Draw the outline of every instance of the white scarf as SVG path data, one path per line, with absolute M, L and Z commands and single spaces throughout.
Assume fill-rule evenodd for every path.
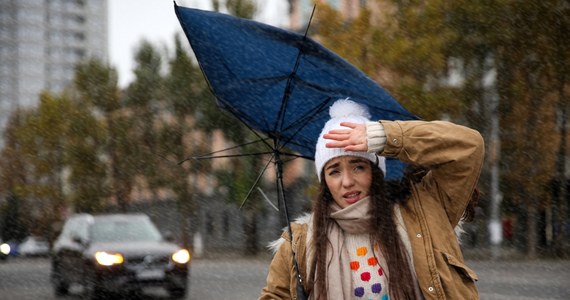
M 366 197 L 351 205 L 342 210 L 336 203 L 332 205 L 332 209 L 331 218 L 336 221 L 331 223 L 327 233 L 329 243 L 327 247 L 327 255 L 326 259 L 327 263 L 326 279 L 327 285 L 327 297 L 329 300 L 342 299 L 352 299 L 352 276 L 350 268 L 350 259 L 345 244 L 344 233 L 355 234 L 368 233 L 370 217 L 368 214 L 370 198 Z M 318 298 L 316 287 L 315 290 L 315 299 Z

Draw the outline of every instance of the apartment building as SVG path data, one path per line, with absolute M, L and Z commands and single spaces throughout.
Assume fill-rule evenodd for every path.
M 11 112 L 18 108 L 30 107 L 37 104 L 39 91 L 46 90 L 60 92 L 70 83 L 73 78 L 75 64 L 84 59 L 91 57 L 97 57 L 105 61 L 108 59 L 108 17 L 107 0 L 88 1 L 84 0 L 1 0 L 0 5 L 0 132 L 3 132 Z M 0 136 L 0 146 L 3 143 Z

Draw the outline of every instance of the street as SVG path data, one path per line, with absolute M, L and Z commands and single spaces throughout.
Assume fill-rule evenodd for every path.
M 533 261 L 502 261 L 468 261 L 468 265 L 478 273 L 479 279 L 478 285 L 482 299 L 497 300 L 570 299 L 570 261 L 541 260 Z M 190 291 L 186 299 L 256 299 L 260 289 L 264 284 L 269 258 L 264 257 L 252 259 L 237 258 L 205 259 L 195 259 L 192 263 L 191 270 Z M 39 299 L 81 299 L 81 287 L 72 287 L 70 296 L 57 298 L 53 294 L 49 280 L 50 265 L 48 259 L 44 258 L 29 259 L 25 258 L 13 258 L 0 263 L 0 299 L 34 300 Z M 165 292 L 159 289 L 148 289 L 141 298 L 150 300 L 157 299 L 167 299 Z

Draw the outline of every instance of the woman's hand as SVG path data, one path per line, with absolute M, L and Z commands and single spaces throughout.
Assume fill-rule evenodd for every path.
M 326 143 L 326 148 L 342 148 L 346 151 L 361 152 L 366 152 L 368 149 L 367 138 L 366 125 L 362 124 L 347 122 L 341 122 L 340 125 L 349 129 L 339 129 L 331 130 L 323 136 L 325 139 L 329 139 L 334 141 Z

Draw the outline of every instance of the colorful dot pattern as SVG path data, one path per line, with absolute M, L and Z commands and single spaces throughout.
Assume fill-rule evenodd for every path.
M 367 235 L 350 235 L 345 237 L 346 244 L 350 259 L 350 269 L 352 270 L 353 286 L 353 291 L 354 299 L 373 300 L 371 299 L 384 300 L 389 300 L 387 288 L 387 280 L 377 258 L 371 250 L 370 243 Z M 380 254 L 376 245 L 375 249 L 376 255 Z

